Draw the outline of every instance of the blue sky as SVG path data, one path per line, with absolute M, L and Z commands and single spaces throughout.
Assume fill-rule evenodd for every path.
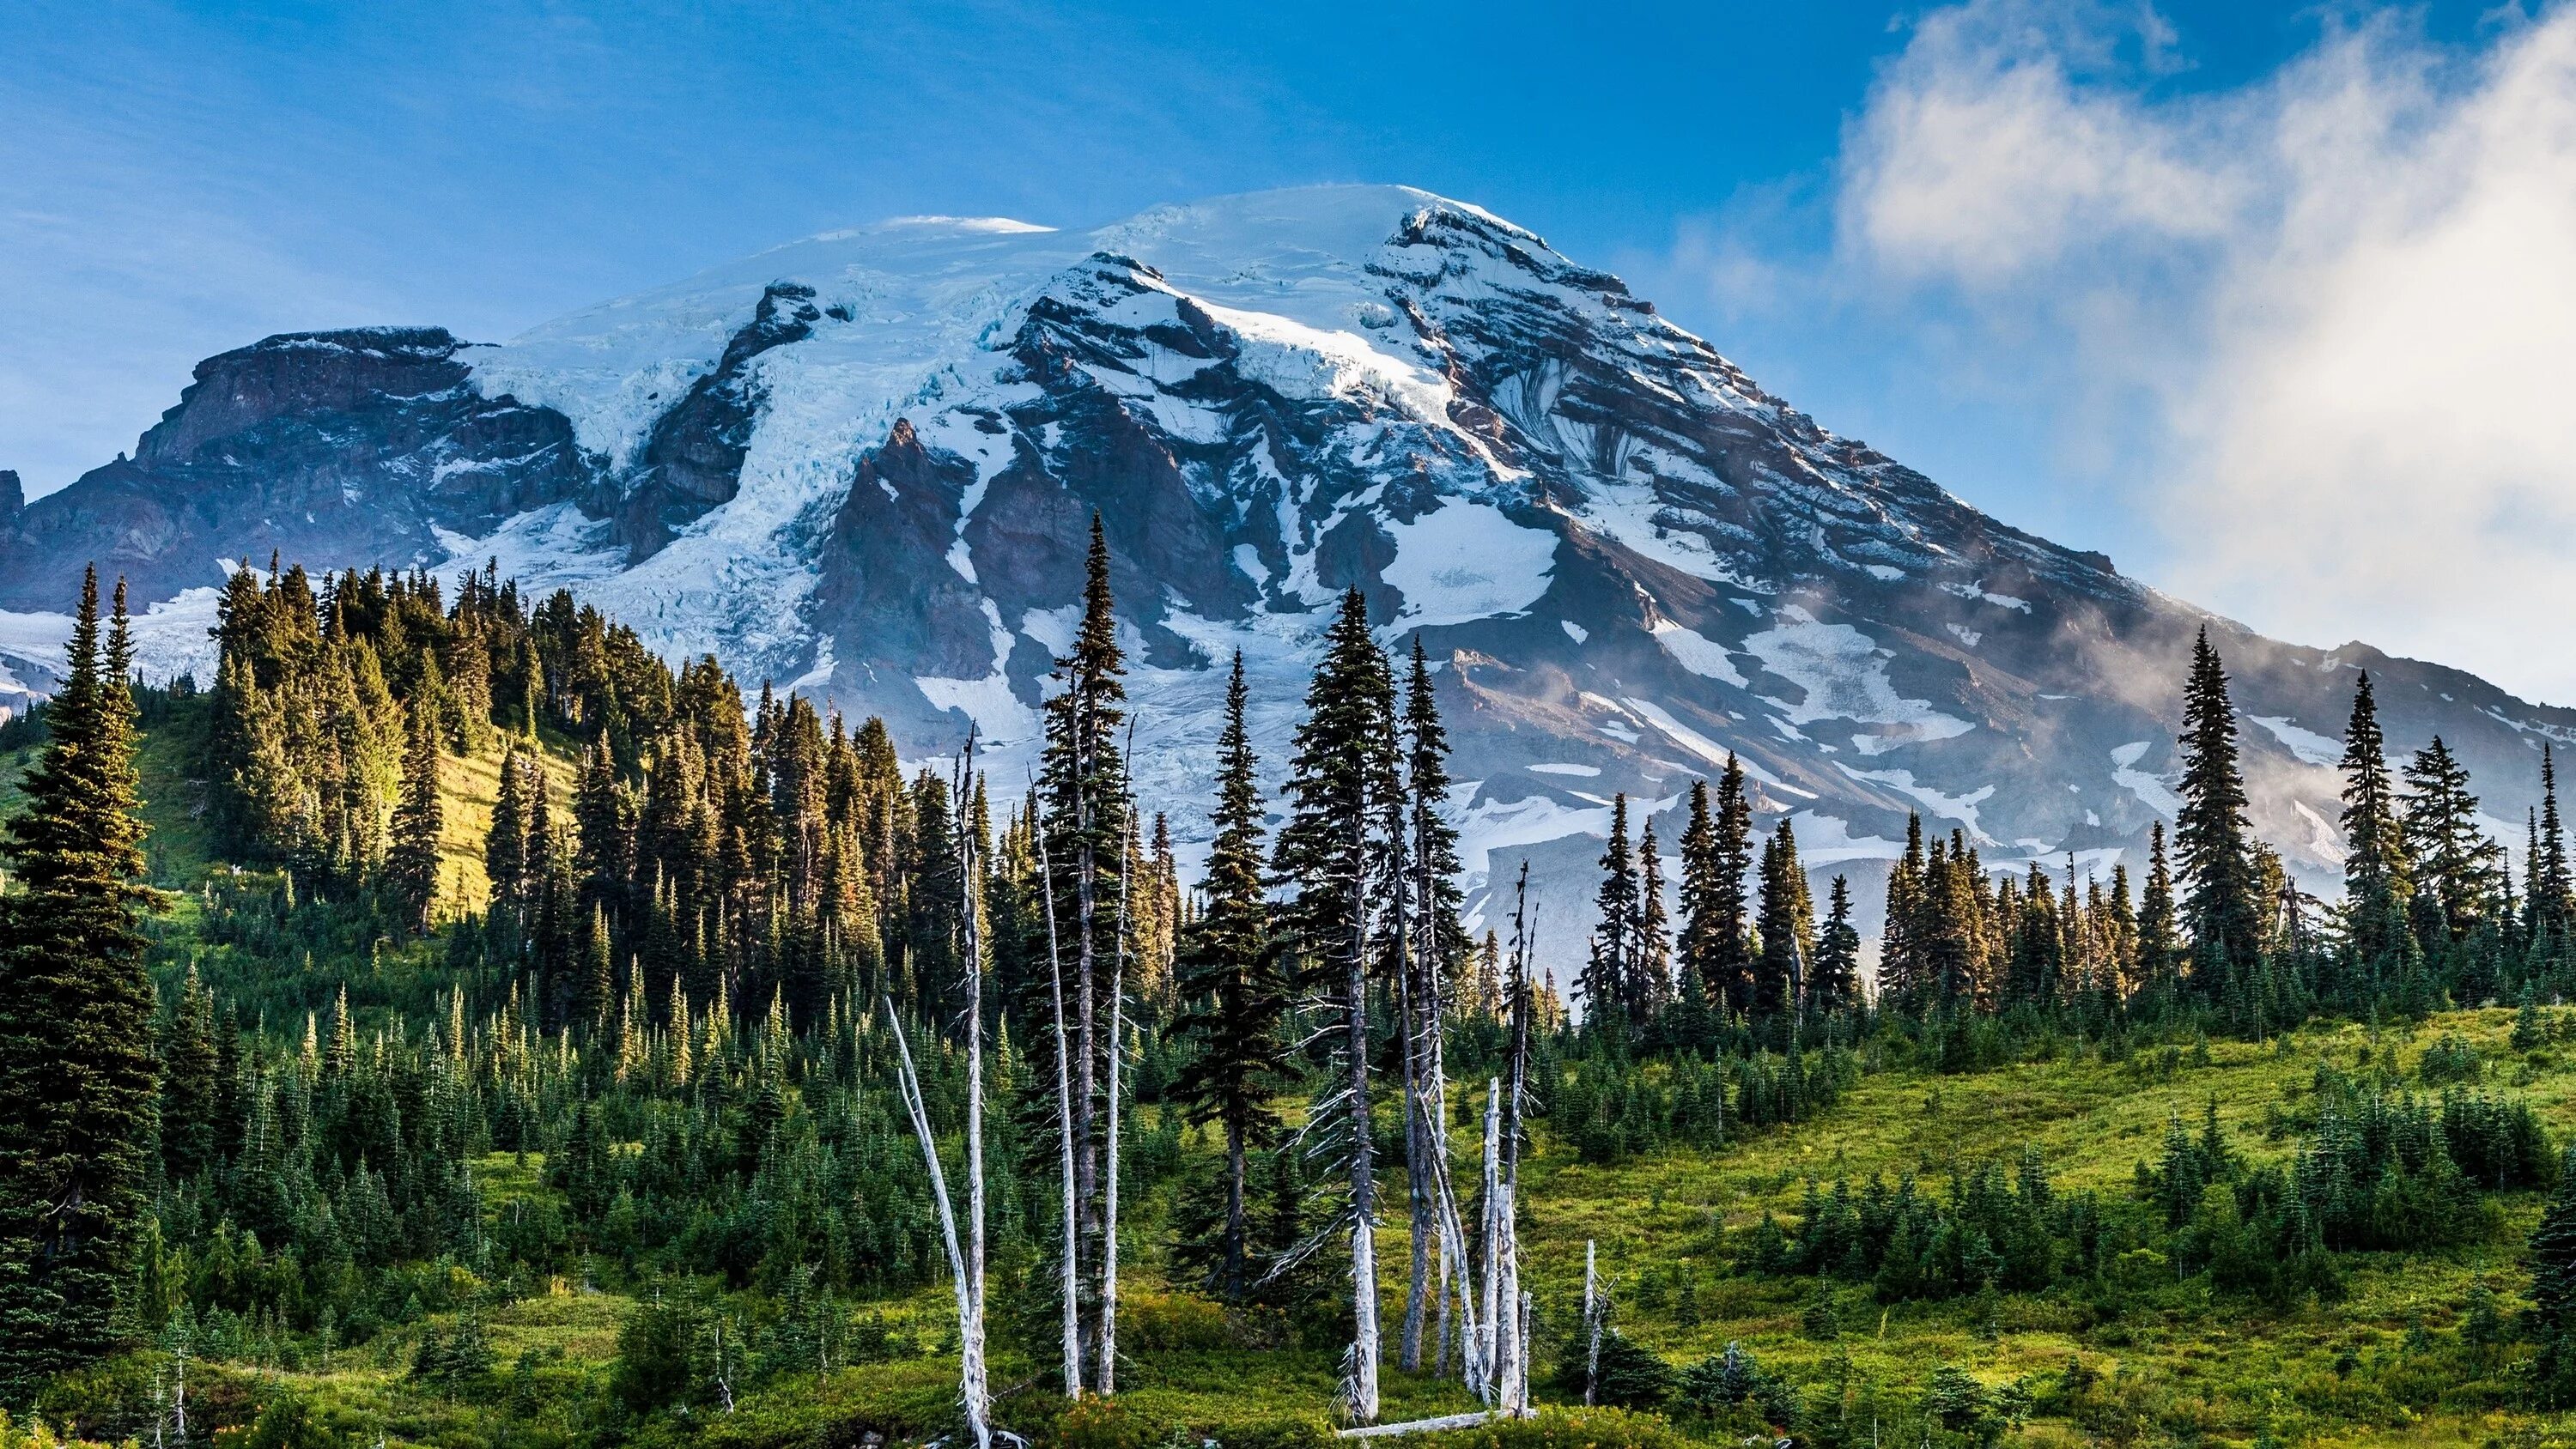
M 2428 480 L 2407 436 L 2357 441 L 2338 407 L 2391 416 L 2369 388 L 2300 389 L 2376 320 L 2391 285 L 2420 302 L 2444 418 L 2480 406 L 2529 411 L 2488 384 L 2548 342 L 2559 312 L 2462 331 L 2456 315 L 2533 310 L 2494 296 L 2497 265 L 2547 267 L 2559 201 L 2538 226 L 2494 218 L 2555 182 L 2558 150 L 2505 136 L 2516 117 L 2576 96 L 2558 51 L 2576 46 L 2566 11 L 2443 1 L 2402 11 L 2235 3 L 1698 4 L 697 6 L 511 3 L 233 6 L 15 0 L 0 57 L 0 455 L 42 493 L 132 444 L 204 355 L 283 329 L 422 320 L 486 338 L 805 233 L 903 213 L 1000 213 L 1058 225 L 1098 224 L 1163 200 L 1323 180 L 1401 181 L 1481 203 L 1614 271 L 1831 429 L 1870 440 L 1985 508 L 2276 632 L 2328 645 L 2354 635 L 2479 667 L 2534 693 L 2576 698 L 2576 670 L 2478 628 L 2493 600 L 2382 600 Z M 2562 533 L 2563 476 L 2529 462 L 2556 437 L 2519 435 L 2480 464 L 2459 546 Z M 2369 538 L 2302 540 L 2265 522 L 2364 486 L 2386 502 Z M 2374 283 L 2369 268 L 2432 230 L 2454 239 Z M 2205 549 L 2213 515 L 2244 524 L 2244 549 Z M 2457 294 L 2469 265 L 2488 276 L 2486 301 Z M 2284 578 L 2281 548 L 2316 556 Z M 2495 173 L 2474 193 L 2445 178 Z

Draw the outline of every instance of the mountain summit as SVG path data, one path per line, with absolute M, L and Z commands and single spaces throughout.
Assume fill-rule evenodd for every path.
M 1767 819 L 1791 818 L 1810 866 L 1839 870 L 1897 855 L 1909 812 L 1977 847 L 1988 866 L 2141 867 L 2148 825 L 2174 809 L 2172 731 L 2191 637 L 2206 624 L 2235 677 L 2257 830 L 2317 882 L 2341 861 L 2333 763 L 2356 669 L 2374 673 L 2392 746 L 2441 734 L 2477 773 L 2497 833 L 2517 841 L 2543 738 L 2569 739 L 2576 713 L 2526 704 L 2469 675 L 2351 645 L 2329 651 L 2271 642 L 1981 513 L 1893 459 L 1817 426 L 1623 286 L 1483 209 L 1403 187 L 1276 190 L 1155 209 L 1085 234 L 996 219 L 915 218 L 806 239 L 483 346 L 431 327 L 279 335 L 212 359 L 132 453 L 29 505 L 0 490 L 0 689 L 41 687 L 85 559 L 135 580 L 152 663 L 197 668 L 225 561 L 498 569 L 538 588 L 567 585 L 672 655 L 701 653 L 888 723 L 917 758 L 953 749 L 973 723 L 1010 773 L 1034 741 L 1044 677 L 1076 618 L 1089 517 L 1103 517 L 1134 673 L 1140 791 L 1186 841 L 1200 830 L 1228 660 L 1245 655 L 1265 760 L 1275 768 L 1334 598 L 1357 587 L 1389 644 L 1424 640 L 1458 746 L 1455 810 L 1476 880 L 1527 853 L 1555 921 L 1575 922 L 1614 792 L 1666 811 L 1736 751 Z

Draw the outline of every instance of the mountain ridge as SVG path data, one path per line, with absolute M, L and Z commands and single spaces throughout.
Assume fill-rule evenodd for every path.
M 1810 867 L 1860 870 L 1895 853 L 1908 810 L 1978 846 L 1991 866 L 2140 867 L 2147 824 L 2169 814 L 2172 730 L 2190 636 L 2210 625 L 2238 683 L 2257 827 L 2316 888 L 2338 878 L 2333 774 L 2317 757 L 2339 734 L 2353 666 L 2375 671 L 2393 746 L 2443 733 L 2477 773 L 2499 833 L 2537 792 L 2537 742 L 2575 737 L 2576 713 L 2523 702 L 2459 670 L 2271 641 L 1981 512 L 1891 457 L 1822 428 L 1605 274 L 1484 210 L 1404 188 L 1335 186 L 1164 206 L 1086 233 L 991 220 L 915 219 L 807 238 L 483 346 L 429 328 L 286 334 L 213 358 L 136 452 L 0 519 L 0 669 L 42 673 L 42 623 L 85 556 L 143 580 L 147 649 L 173 668 L 228 559 L 282 552 L 314 566 L 466 567 L 490 558 L 536 587 L 571 586 L 671 654 L 715 652 L 731 666 L 887 719 L 912 757 L 951 749 L 971 719 L 1012 772 L 1033 742 L 1040 683 L 1069 623 L 1091 511 L 1105 519 L 1140 707 L 1140 790 L 1196 838 L 1225 659 L 1242 648 L 1261 696 L 1254 732 L 1275 767 L 1329 599 L 1359 586 L 1388 643 L 1424 636 L 1454 723 L 1471 875 L 1500 850 L 1533 855 L 1545 904 L 1579 920 L 1612 792 L 1667 807 L 1733 748 L 1747 759 L 1765 819 L 1794 818 Z

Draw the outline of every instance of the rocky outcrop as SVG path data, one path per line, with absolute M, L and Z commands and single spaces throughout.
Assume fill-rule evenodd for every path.
M 639 468 L 613 503 L 618 538 L 636 559 L 648 556 L 665 545 L 680 527 L 736 496 L 742 464 L 765 398 L 755 363 L 772 349 L 807 338 L 821 317 L 811 285 L 778 281 L 764 291 L 751 321 L 733 336 L 713 370 L 700 377 L 653 425 Z
M 281 553 L 290 558 L 409 565 L 444 561 L 440 531 L 472 536 L 531 509 L 587 497 L 596 489 L 596 466 L 582 455 L 560 414 L 482 395 L 469 385 L 462 344 L 441 328 L 375 328 L 275 336 L 201 363 L 179 402 L 123 457 L 24 507 L 0 543 L 0 609 L 61 609 L 86 562 L 127 578 L 138 599 L 162 599 L 222 580 L 219 560 Z

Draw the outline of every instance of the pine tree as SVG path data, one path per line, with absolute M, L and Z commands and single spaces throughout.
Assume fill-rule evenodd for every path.
M 1392 801 L 1400 801 L 1391 671 L 1370 632 L 1364 598 L 1355 588 L 1345 595 L 1308 694 L 1308 717 L 1296 733 L 1287 789 L 1288 814 L 1274 848 L 1274 871 L 1292 892 L 1279 915 L 1309 981 L 1329 1004 L 1337 1121 L 1321 1125 L 1338 1133 L 1349 1163 L 1354 1339 L 1347 1399 L 1356 1419 L 1370 1421 L 1377 1415 L 1380 1339 L 1376 1304 L 1375 1205 L 1367 966 L 1376 927 L 1377 894 L 1401 845 L 1382 836 Z
M 2527 1250 L 2532 1272 L 2532 1317 L 2543 1347 L 2542 1378 L 2554 1388 L 2556 1401 L 2565 1403 L 2576 1386 L 2576 1148 L 2562 1158 L 2558 1179 L 2542 1215 L 2529 1236 Z
M 1628 832 L 1627 798 L 1623 792 L 1614 797 L 1606 846 L 1598 863 L 1604 875 L 1595 895 L 1598 920 L 1587 962 L 1575 985 L 1592 1028 L 1608 1031 L 1616 1024 L 1631 1025 L 1626 991 L 1630 981 L 1632 946 L 1638 910 L 1638 883 Z
M 2364 671 L 2357 681 L 2341 765 L 2345 778 L 2341 824 L 2350 850 L 2345 862 L 2347 934 L 2356 962 L 2367 972 L 2382 973 L 2403 962 L 2408 934 L 2407 904 L 2413 888 L 2370 677 Z
M 213 996 L 201 983 L 193 960 L 161 1038 L 160 1135 L 165 1175 L 173 1182 L 186 1182 L 219 1160 L 221 1092 Z
M 2239 764 L 2235 721 L 2223 666 L 2204 625 L 2198 637 L 2185 698 L 2185 720 L 2180 743 L 2184 764 L 2174 842 L 2188 887 L 2181 913 L 2191 932 L 2193 958 L 2192 986 L 2202 997 L 2215 999 L 2230 981 L 2252 973 L 2259 955 L 2263 908 L 2256 895 L 2255 862 L 2246 816 L 2247 796 Z
M 1752 1005 L 1753 985 L 1747 934 L 1747 875 L 1752 867 L 1750 810 L 1741 763 L 1730 753 L 1711 811 L 1706 804 L 1704 783 L 1694 788 L 1692 817 L 1683 837 L 1686 965 L 1696 967 L 1712 1007 L 1743 1012 Z
M 2576 900 L 2570 900 L 2576 881 L 2571 883 L 2564 828 L 2555 790 L 2553 745 L 2544 741 L 2542 768 L 2543 795 L 2537 823 L 2538 841 L 2532 857 L 2532 885 L 2526 896 L 2532 957 L 2546 969 L 2555 970 L 2568 960 L 2571 930 L 2576 930 Z
M 1068 653 L 1054 662 L 1057 691 L 1045 702 L 1046 741 L 1039 785 L 1046 798 L 1047 850 L 1057 897 L 1053 906 L 1067 934 L 1074 1137 L 1079 1246 L 1086 1268 L 1101 1262 L 1103 1078 L 1111 1045 L 1108 1038 L 1107 964 L 1118 950 L 1116 910 L 1127 865 L 1129 832 L 1120 727 L 1125 720 L 1124 653 L 1118 641 L 1104 523 L 1094 512 L 1086 561 L 1083 615 Z M 1030 1033 L 1031 1045 L 1052 1052 L 1051 1034 Z M 1095 1359 L 1085 1380 L 1098 1383 L 1097 1341 L 1086 1351 Z
M 530 806 L 527 772 L 521 751 L 513 748 L 504 755 L 492 817 L 486 833 L 485 864 L 492 905 L 496 908 L 520 903 L 524 896 L 528 848 L 528 817 Z
M 2410 760 L 2403 773 L 2409 789 L 2402 800 L 2405 837 L 2413 853 L 2415 893 L 2411 913 L 2417 939 L 2428 957 L 2469 940 L 2493 915 L 2502 880 L 2501 850 L 2481 829 L 2478 797 L 2471 791 L 2469 773 L 2438 734 Z
M 1816 952 L 1811 894 L 1799 859 L 1792 824 L 1784 818 L 1764 845 L 1760 871 L 1758 926 L 1761 954 L 1755 969 L 1754 1015 L 1765 1016 L 1798 1011 L 1805 1005 L 1808 970 Z
M 441 864 L 440 844 L 444 821 L 438 776 L 439 751 L 434 723 L 428 709 L 415 709 L 411 714 L 404 757 L 401 794 L 393 817 L 392 844 L 387 860 L 387 881 L 405 923 L 415 931 L 428 931 L 438 888 Z
M 2142 989 L 2167 990 L 2175 984 L 2181 948 L 2172 877 L 2166 851 L 2163 822 L 2151 821 L 2149 869 L 2139 908 L 2137 957 Z
M 1664 900 L 1665 879 L 1652 818 L 1648 815 L 1641 827 L 1637 854 L 1638 908 L 1632 940 L 1629 981 L 1626 991 L 1631 1017 L 1641 1022 L 1650 1020 L 1672 1003 L 1674 995 L 1668 915 Z
M 1241 1301 L 1252 1284 L 1248 1197 L 1251 1154 L 1274 1144 L 1279 1119 L 1270 1101 L 1286 1068 L 1280 1039 L 1287 1006 L 1286 984 L 1273 953 L 1262 874 L 1263 812 L 1247 721 L 1248 690 L 1238 650 L 1227 692 L 1226 723 L 1218 747 L 1218 786 L 1202 910 L 1183 932 L 1179 954 L 1180 1032 L 1198 1047 L 1176 1083 L 1175 1094 L 1196 1125 L 1219 1125 L 1224 1135 L 1224 1210 L 1215 1241 L 1192 1247 L 1210 1286 L 1229 1302 Z
M 5 828 L 5 850 L 16 862 L 20 890 L 0 899 L 0 1394 L 19 1401 L 33 1380 L 110 1351 L 122 1333 L 115 1311 L 143 1210 L 157 1083 L 153 1049 L 155 994 L 143 963 L 142 915 L 153 897 L 144 884 L 135 759 L 136 709 L 128 688 L 133 649 L 120 580 L 107 637 L 102 644 L 95 569 L 86 574 L 62 688 L 47 709 L 49 740 L 24 782 L 25 807 Z
M 1860 1005 L 1860 935 L 1851 921 L 1852 905 L 1847 877 L 1836 875 L 1830 889 L 1827 920 L 1816 945 L 1810 998 L 1813 1009 L 1825 1013 L 1853 1011 Z

